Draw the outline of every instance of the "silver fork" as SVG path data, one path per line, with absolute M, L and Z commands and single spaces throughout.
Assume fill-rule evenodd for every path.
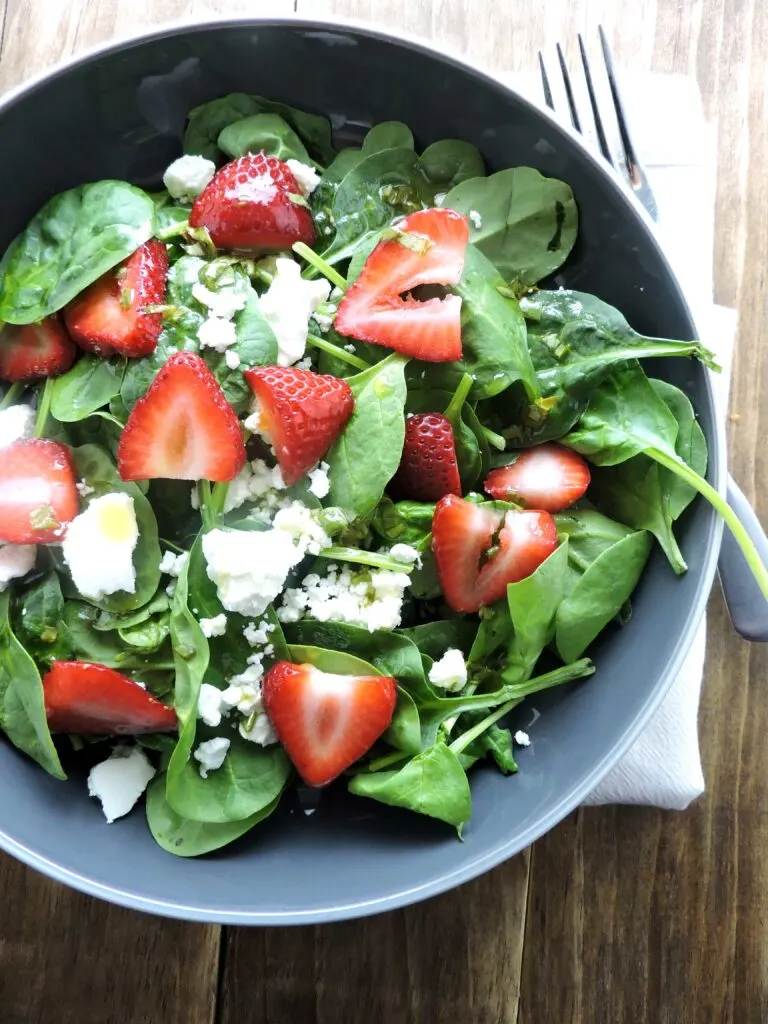
M 749 641 L 768 642 L 768 604 L 730 531 L 725 529 L 718 564 L 721 585 L 732 624 L 737 633 Z M 639 161 L 630 137 L 626 116 L 619 90 L 610 49 L 601 25 L 598 30 L 605 69 L 622 147 L 618 170 L 635 196 L 654 220 L 658 219 L 657 204 L 646 175 Z M 768 566 L 768 540 L 755 512 L 730 474 L 727 483 L 727 500 L 749 534 L 764 562 Z M 604 120 L 599 108 L 592 74 L 583 37 L 578 34 L 578 45 L 598 146 L 602 155 L 612 166 L 616 165 L 607 142 Z M 561 45 L 557 44 L 556 50 L 571 124 L 579 134 L 584 134 L 571 79 Z M 538 57 L 545 102 L 555 112 L 555 105 L 543 55 L 540 50 Z

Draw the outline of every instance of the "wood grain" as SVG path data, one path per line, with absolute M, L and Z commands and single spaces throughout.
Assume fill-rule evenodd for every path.
M 358 1024 L 454 1024 L 551 1024 L 760 1024 L 768 1019 L 768 822 L 764 780 L 768 775 L 768 648 L 746 645 L 733 636 L 719 594 L 710 602 L 708 655 L 700 724 L 708 793 L 688 812 L 670 815 L 653 809 L 605 808 L 578 811 L 528 853 L 453 893 L 407 910 L 357 923 L 301 929 L 226 930 L 217 1018 L 220 1024 Z M 768 473 L 768 362 L 762 346 L 768 311 L 768 206 L 764 198 L 768 153 L 765 80 L 768 61 L 768 7 L 760 0 L 545 0 L 297 0 L 299 14 L 331 14 L 375 21 L 445 43 L 489 69 L 532 70 L 538 49 L 606 26 L 620 68 L 684 72 L 698 76 L 707 115 L 717 126 L 719 162 L 715 263 L 716 299 L 739 308 L 741 317 L 733 386 L 729 442 L 734 474 L 766 519 L 768 495 L 756 486 Z M 91 901 L 0 857 L 0 1020 L 5 1024 L 121 1021 L 154 1024 L 213 1021 L 218 977 L 219 930 L 153 919 Z M 176 17 L 291 11 L 291 0 L 0 0 L 0 90 L 96 42 Z

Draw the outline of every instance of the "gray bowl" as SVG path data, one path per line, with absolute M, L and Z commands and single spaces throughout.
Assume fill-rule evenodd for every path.
M 240 924 L 312 923 L 372 914 L 413 902 L 458 885 L 519 852 L 576 807 L 627 750 L 676 676 L 702 614 L 715 570 L 722 527 L 708 506 L 697 500 L 682 523 L 680 540 L 690 571 L 677 579 L 657 552 L 637 589 L 632 623 L 594 647 L 598 673 L 585 684 L 528 702 L 518 718 L 524 728 L 538 711 L 531 747 L 520 754 L 520 773 L 510 779 L 484 767 L 472 772 L 474 812 L 463 843 L 440 824 L 337 792 L 325 793 L 316 812 L 308 816 L 290 795 L 273 818 L 221 853 L 196 860 L 179 860 L 156 847 L 140 810 L 108 827 L 79 775 L 58 783 L 7 744 L 0 742 L 0 846 L 38 870 L 90 894 L 145 911 L 193 920 Z M 90 54 L 5 97 L 0 106 L 0 245 L 3 249 L 34 212 L 54 193 L 89 180 L 115 177 L 154 187 L 166 165 L 179 154 L 186 113 L 198 103 L 234 91 L 256 92 L 330 115 L 341 140 L 351 140 L 374 121 L 406 120 L 421 145 L 448 136 L 476 143 L 492 169 L 528 163 L 571 184 L 580 208 L 581 232 L 576 250 L 561 274 L 563 283 L 595 293 L 620 308 L 643 334 L 688 339 L 696 333 L 682 294 L 644 218 L 610 173 L 564 128 L 504 86 L 456 59 L 376 30 L 303 20 L 269 19 L 170 28 Z M 709 480 L 722 490 L 725 470 L 724 444 L 706 374 L 696 362 L 667 360 L 653 370 L 686 390 L 698 412 L 711 452 Z

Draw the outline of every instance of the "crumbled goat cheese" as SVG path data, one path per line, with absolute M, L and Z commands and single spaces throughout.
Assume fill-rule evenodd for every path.
M 238 291 L 231 287 L 225 287 L 218 291 L 213 291 L 199 281 L 192 285 L 192 295 L 199 302 L 208 308 L 212 317 L 229 321 L 246 305 L 247 297 L 246 293 Z
M 308 475 L 310 480 L 309 489 L 318 499 L 322 499 L 327 496 L 330 490 L 329 472 L 330 467 L 326 462 L 321 462 L 318 467 L 310 471 Z
M 446 197 L 447 193 L 437 193 L 434 199 L 434 203 L 436 207 L 441 207 Z
M 209 348 L 220 353 L 224 352 L 237 341 L 235 324 L 219 317 L 211 316 L 202 323 L 198 329 L 197 336 L 201 348 Z
M 523 747 L 527 747 L 531 745 L 531 740 L 528 734 L 522 730 L 518 730 L 514 735 L 514 740 L 518 745 Z
M 263 619 L 260 623 L 253 622 L 249 622 L 243 630 L 244 637 L 251 647 L 256 647 L 266 645 L 269 641 L 269 635 L 274 631 L 275 625 Z
M 89 496 L 95 492 L 95 488 L 89 485 L 84 479 L 76 483 L 76 488 L 80 497 L 84 498 Z
M 234 370 L 240 367 L 241 360 L 237 352 L 231 349 L 227 349 L 225 353 L 225 362 L 228 368 Z
M 6 544 L 0 541 L 0 594 L 6 589 L 11 580 L 25 576 L 34 566 L 36 558 L 36 547 L 32 545 L 24 545 Z
M 405 543 L 396 543 L 390 550 L 389 554 L 394 560 L 409 564 L 419 564 L 421 561 L 421 557 L 417 549 Z
M 217 637 L 225 634 L 227 626 L 227 616 L 222 613 L 214 617 L 202 618 L 198 621 L 205 638 Z
M 197 715 L 207 725 L 214 728 L 220 724 L 222 715 L 222 692 L 218 687 L 202 682 L 198 698 Z
M 301 359 L 295 364 L 298 369 L 307 370 L 311 370 L 313 367 L 313 363 L 312 356 L 310 355 L 302 359 Z
M 163 555 L 159 567 L 159 571 L 172 577 L 178 578 L 189 556 L 189 552 L 183 552 L 177 555 L 171 550 L 167 550 Z
M 128 814 L 144 792 L 149 782 L 155 776 L 155 770 L 141 747 L 137 746 L 131 747 L 118 746 L 113 751 L 109 758 L 93 767 L 88 776 L 88 794 L 100 800 L 104 814 L 108 823 Z
M 353 575 L 349 569 L 330 565 L 325 576 L 311 572 L 303 579 L 301 588 L 289 588 L 284 592 L 281 606 L 277 610 L 278 618 L 284 622 L 296 622 L 305 615 L 319 621 L 339 621 L 362 626 L 372 632 L 378 629 L 395 629 L 400 623 L 404 590 L 411 583 L 408 574 L 383 571 Z
M 240 723 L 238 730 L 242 738 L 263 746 L 267 746 L 277 742 L 277 737 L 267 716 L 265 713 L 256 713 L 250 729 L 247 727 L 248 723 Z
M 482 216 L 477 210 L 471 209 L 468 215 L 470 221 L 472 225 L 476 230 L 480 230 L 482 227 Z
M 196 198 L 210 182 L 216 173 L 216 164 L 200 155 L 185 155 L 171 163 L 163 175 L 164 185 L 174 199 L 190 201 Z
M 461 650 L 451 648 L 447 650 L 439 660 L 435 661 L 429 671 L 428 680 L 438 688 L 453 692 L 461 690 L 467 684 L 467 669 Z
M 224 507 L 225 512 L 236 509 L 248 501 L 257 501 L 272 492 L 284 490 L 286 486 L 279 466 L 269 467 L 262 459 L 257 459 L 246 463 L 236 477 L 231 481 L 228 489 Z
M 200 763 L 199 771 L 202 778 L 207 778 L 209 772 L 219 769 L 223 764 L 231 744 L 229 739 L 221 737 L 215 737 L 204 742 L 200 743 L 193 753 L 194 758 Z
M 326 280 L 307 281 L 302 278 L 299 264 L 288 258 L 278 258 L 275 263 L 276 273 L 267 291 L 259 300 L 260 310 L 272 329 L 278 343 L 278 366 L 290 366 L 304 356 L 309 319 L 319 305 L 328 299 L 331 286 Z
M 8 407 L 0 412 L 0 449 L 7 447 L 19 440 L 29 439 L 33 436 L 36 413 L 31 407 L 25 404 L 21 404 Z
M 299 501 L 294 501 L 285 507 L 278 510 L 274 516 L 272 533 L 283 531 L 291 538 L 301 555 L 308 553 L 317 555 L 323 548 L 330 546 L 331 540 L 318 521 L 316 513 Z
M 320 181 L 320 176 L 314 168 L 295 159 L 291 158 L 286 161 L 286 164 L 292 173 L 303 195 L 307 197 L 312 194 Z
M 352 343 L 348 343 L 343 346 L 345 351 L 352 354 L 356 354 L 356 346 Z
M 97 601 L 107 595 L 122 591 L 134 594 L 136 585 L 136 574 L 133 562 L 133 555 L 139 536 L 133 498 L 121 491 L 104 495 L 91 501 L 87 508 L 69 524 L 63 542 L 62 551 L 76 588 L 84 596 Z
M 288 530 L 278 529 L 256 532 L 215 529 L 204 535 L 202 543 L 209 578 L 216 584 L 219 598 L 225 609 L 250 617 L 259 617 L 283 589 L 287 573 L 303 558 L 303 553 L 295 546 Z

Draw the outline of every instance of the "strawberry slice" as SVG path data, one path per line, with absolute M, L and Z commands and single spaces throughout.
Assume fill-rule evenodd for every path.
M 501 511 L 471 503 L 453 495 L 446 495 L 436 506 L 432 526 L 432 544 L 441 588 L 449 605 L 458 612 L 477 612 L 481 606 L 490 605 L 505 595 L 507 585 L 529 576 L 558 546 L 557 530 L 552 516 L 546 511 Z
M 384 346 L 425 361 L 450 361 L 460 359 L 462 354 L 460 323 L 461 299 L 454 295 L 420 301 L 402 294 L 422 285 L 456 285 L 461 277 L 469 234 L 468 223 L 464 217 L 452 210 L 437 208 L 414 212 L 397 225 L 398 230 L 424 242 L 423 246 L 409 244 L 397 239 L 380 242 L 368 258 L 358 278 L 347 290 L 339 305 L 333 326 L 339 333 Z
M 55 441 L 43 439 L 27 439 L 14 442 L 0 452 L 0 541 L 18 544 L 47 544 L 62 540 L 61 526 L 69 522 L 77 515 L 79 507 L 75 473 L 68 448 Z
M 590 482 L 590 470 L 584 458 L 575 451 L 553 442 L 548 442 L 519 453 L 510 465 L 491 470 L 484 483 L 484 490 L 494 498 L 513 501 L 530 508 L 558 512 L 567 508 L 584 495 Z
M 309 664 L 297 665 L 282 661 L 274 665 L 265 677 L 262 686 L 262 697 L 265 710 L 279 739 L 302 778 L 309 786 L 325 786 L 368 751 L 388 727 L 394 712 L 397 696 L 395 679 L 384 676 L 353 676 L 326 673 Z
M 245 463 L 245 448 L 240 424 L 214 376 L 200 356 L 183 350 L 172 355 L 158 373 L 148 391 L 134 406 L 120 438 L 117 455 L 119 473 L 123 480 L 168 479 L 227 481 L 235 477 Z
M 347 382 L 338 378 L 292 367 L 269 366 L 244 371 L 245 376 L 257 400 L 259 432 L 265 435 L 273 446 L 285 483 L 290 486 L 316 465 L 341 433 L 354 410 L 354 398 Z
M 452 426 L 448 418 L 441 413 L 425 413 L 410 416 L 406 419 L 404 448 L 399 468 L 390 486 L 391 491 L 399 497 L 428 502 L 437 501 L 447 494 L 462 495 L 461 485 Z
M 153 239 L 141 246 L 131 257 L 96 281 L 75 298 L 64 311 L 64 318 L 70 334 L 83 349 L 101 356 L 117 354 L 129 357 L 145 356 L 154 352 L 162 327 L 162 315 L 158 313 L 145 313 L 144 307 L 164 302 L 168 264 L 167 249 L 161 241 Z
M 134 735 L 148 733 L 174 731 L 178 725 L 175 711 L 154 698 L 138 683 L 116 671 L 98 663 L 71 661 L 56 661 L 43 679 L 43 690 L 47 720 L 51 731 L 84 735 Z
M 20 326 L 4 325 L 0 333 L 0 380 L 12 382 L 36 380 L 61 375 L 72 366 L 78 353 L 78 349 L 67 333 L 59 317 L 54 314 L 37 323 Z
M 314 244 L 316 235 L 313 221 L 296 179 L 288 166 L 277 158 L 261 153 L 243 156 L 221 168 L 194 203 L 189 220 L 190 227 L 207 229 L 214 244 L 219 248 L 254 254 L 289 250 L 295 242 Z

